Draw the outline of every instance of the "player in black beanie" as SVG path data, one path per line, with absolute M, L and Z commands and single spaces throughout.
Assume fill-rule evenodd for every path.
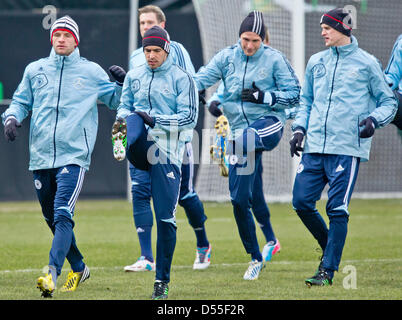
M 262 13 L 258 11 L 253 11 L 248 14 L 248 15 L 243 21 L 240 27 L 239 31 L 239 35 L 240 37 L 242 33 L 247 32 L 253 32 L 260 36 L 262 40 L 263 41 L 265 37 L 265 27 Z

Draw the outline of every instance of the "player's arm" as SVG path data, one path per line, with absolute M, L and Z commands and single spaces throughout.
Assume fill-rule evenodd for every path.
M 121 96 L 119 105 L 117 109 L 117 112 L 116 119 L 121 118 L 125 118 L 129 115 L 131 114 L 134 109 L 133 104 L 134 106 L 134 95 L 131 89 L 131 84 L 132 80 L 130 75 L 131 73 L 132 72 L 128 72 L 127 76 L 126 76 L 123 84 Z
M 20 123 L 27 117 L 29 113 L 32 109 L 33 101 L 33 95 L 29 73 L 29 65 L 25 70 L 22 80 L 13 95 L 11 104 L 2 115 L 2 121 L 4 125 L 6 121 L 12 117 L 16 119 Z
M 117 79 L 111 70 L 112 76 L 116 78 L 116 82 L 111 82 L 106 72 L 98 65 L 96 73 L 96 80 L 98 84 L 98 97 L 100 101 L 101 101 L 112 110 L 116 110 L 118 108 L 122 91 L 122 85 L 121 81 L 124 79 L 123 75 Z M 124 74 L 125 77 L 125 71 Z
M 196 125 L 198 117 L 198 108 L 199 104 L 198 97 L 198 92 L 193 79 L 188 73 L 185 78 L 180 78 L 177 82 L 177 88 L 178 96 L 176 97 L 177 113 L 172 115 L 159 115 L 155 116 L 155 127 L 169 132 L 184 131 L 182 130 L 193 129 Z
M 397 108 L 397 102 L 393 93 L 391 89 L 385 80 L 383 76 L 380 64 L 376 62 L 369 66 L 371 69 L 369 75 L 369 89 L 377 103 L 375 109 L 371 113 L 369 117 L 375 119 L 374 123 L 377 129 L 385 126 L 392 121 L 395 115 Z
M 300 104 L 298 108 L 297 107 L 297 112 L 295 116 L 295 120 L 292 124 L 292 130 L 300 129 L 304 131 L 304 133 L 307 131 L 311 108 L 314 99 L 313 82 L 312 67 L 312 63 L 309 61 L 306 68 L 304 81 L 303 86 L 300 97 Z
M 394 45 L 388 65 L 384 72 L 385 74 L 386 80 L 393 90 L 397 89 L 399 84 L 402 79 L 402 37 L 401 35 L 398 42 Z
M 198 90 L 206 89 L 210 87 L 223 78 L 222 69 L 223 71 L 222 55 L 222 51 L 221 51 L 211 59 L 211 61 L 205 66 L 201 67 L 194 77 Z

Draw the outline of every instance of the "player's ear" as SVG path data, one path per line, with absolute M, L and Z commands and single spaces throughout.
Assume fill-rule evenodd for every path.
M 159 23 L 159 25 L 161 28 L 165 28 L 165 21 L 163 21 Z

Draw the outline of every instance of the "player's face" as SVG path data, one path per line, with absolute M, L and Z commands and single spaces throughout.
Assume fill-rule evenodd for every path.
M 333 28 L 325 24 L 321 24 L 321 28 L 322 30 L 321 34 L 324 39 L 325 42 L 325 46 L 329 47 L 336 46 L 341 46 L 346 44 L 349 42 L 350 44 L 350 38 Z
M 66 31 L 55 31 L 53 35 L 52 40 L 52 44 L 54 49 L 56 53 L 60 55 L 67 56 L 71 54 L 74 50 L 76 46 L 76 43 L 74 38 L 72 34 Z
M 148 64 L 151 69 L 155 69 L 162 65 L 165 60 L 166 60 L 167 56 L 167 54 L 165 50 L 158 46 L 148 46 L 144 48 L 144 53 Z
M 260 36 L 253 32 L 243 32 L 240 37 L 241 41 L 241 45 L 244 53 L 248 56 L 251 56 L 255 54 L 258 49 L 259 49 L 261 44 L 261 40 Z
M 145 33 L 148 29 L 149 29 L 156 25 L 162 28 L 166 27 L 165 26 L 165 22 L 158 22 L 156 14 L 154 12 L 150 12 L 148 13 L 144 13 L 140 15 L 139 20 L 140 33 L 143 38 Z

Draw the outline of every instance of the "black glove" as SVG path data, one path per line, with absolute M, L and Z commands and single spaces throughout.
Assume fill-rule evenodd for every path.
M 250 89 L 244 89 L 242 90 L 241 99 L 242 101 L 251 102 L 259 104 L 262 104 L 264 99 L 264 92 L 259 89 L 255 84 L 253 81 L 252 86 L 254 88 Z
M 126 77 L 126 72 L 123 68 L 119 66 L 114 65 L 110 67 L 109 66 L 109 71 L 118 84 L 121 85 L 124 83 L 125 75 Z
M 205 105 L 206 103 L 205 97 L 206 93 L 206 90 L 204 89 L 198 92 L 199 96 L 199 103 L 201 103 Z
M 15 139 L 18 135 L 17 131 L 17 127 L 21 127 L 21 124 L 13 117 L 8 118 L 10 119 L 6 119 L 5 123 L 4 132 L 6 140 L 10 142 L 14 141 Z
M 289 141 L 290 145 L 290 147 L 291 157 L 295 156 L 293 155 L 300 156 L 299 151 L 303 151 L 303 147 L 301 146 L 304 138 L 304 133 L 300 130 L 295 129 L 298 130 L 294 132 L 293 135 L 292 139 Z
M 373 136 L 375 131 L 375 124 L 373 120 L 373 118 L 369 117 L 360 122 L 359 126 L 364 126 L 364 128 L 360 131 L 359 136 L 361 138 L 368 138 Z
M 220 102 L 215 100 L 211 102 L 208 109 L 211 114 L 216 117 L 218 117 L 222 115 L 222 112 L 218 106 L 220 105 Z
M 137 114 L 143 118 L 145 125 L 146 123 L 149 127 L 154 128 L 155 124 L 155 118 L 150 116 L 150 115 L 145 112 L 141 111 L 136 111 Z

